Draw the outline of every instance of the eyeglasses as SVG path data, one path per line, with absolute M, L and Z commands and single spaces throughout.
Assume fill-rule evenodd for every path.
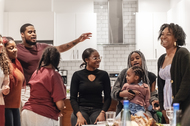
M 98 61 L 96 60 L 101 60 L 103 58 L 101 57 L 92 57 L 92 59 Z

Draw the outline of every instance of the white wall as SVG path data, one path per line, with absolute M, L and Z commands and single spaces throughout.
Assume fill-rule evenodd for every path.
M 181 0 L 170 0 L 170 8 L 171 8 L 177 5 Z
M 154 42 L 154 46 L 153 48 L 155 52 L 152 52 L 156 54 L 154 54 L 153 58 L 158 58 L 161 54 L 165 52 L 164 48 L 161 46 L 159 41 L 157 41 L 157 39 L 159 28 L 163 23 L 175 23 L 181 25 L 184 30 L 187 36 L 186 41 L 186 46 L 189 50 L 190 48 L 190 19 L 189 15 L 190 9 L 190 0 L 139 0 L 139 14 L 142 13 L 151 13 L 160 12 L 165 13 L 167 14 L 162 14 L 163 16 L 162 18 L 161 15 L 156 17 L 155 19 L 157 18 L 157 20 L 153 20 L 152 19 L 150 16 L 142 18 L 139 22 L 141 23 L 138 25 L 137 26 L 137 30 L 139 33 L 137 36 L 137 49 L 140 48 L 142 48 L 142 50 L 145 50 L 145 54 L 148 56 L 149 60 L 151 56 L 152 58 L 152 53 L 148 53 L 149 51 L 151 52 L 152 51 L 152 47 L 150 47 L 153 43 L 151 42 L 156 41 L 158 42 Z M 146 29 L 146 25 L 148 27 L 151 25 L 146 24 L 146 23 L 151 20 L 153 21 L 157 21 L 157 26 L 154 22 L 153 26 L 154 28 L 152 29 L 156 29 L 153 34 L 151 33 L 150 33 L 151 37 L 146 36 L 145 37 L 146 33 L 143 33 L 143 32 L 142 28 Z M 150 44 L 144 45 L 149 42 L 147 40 L 147 39 L 148 39 Z M 139 42 L 141 42 L 139 47 L 138 41 Z M 139 36 L 143 36 L 144 37 L 139 37 Z M 153 40 L 151 40 L 152 38 L 153 36 Z M 156 48 L 157 50 L 157 51 L 155 50 Z M 144 24 L 145 26 L 142 25 Z M 143 21 L 144 19 L 144 23 Z
M 140 49 L 144 54 L 147 60 L 148 59 L 156 59 L 162 54 L 165 52 L 164 48 L 159 44 L 161 43 L 157 40 L 158 36 L 158 33 L 161 25 L 165 23 L 167 23 L 167 12 L 170 8 L 170 0 L 139 0 L 138 7 L 138 12 L 136 15 L 136 45 L 137 43 L 136 49 L 138 50 Z
M 5 22 L 3 24 L 4 28 L 0 28 L 1 31 L 2 29 L 2 34 L 7 36 L 11 36 L 16 40 L 21 40 L 19 31 L 21 26 L 26 23 L 30 23 L 33 24 L 37 32 L 37 39 L 40 40 L 53 40 L 54 38 L 54 12 L 57 13 L 61 12 L 64 13 L 93 13 L 93 0 L 31 0 L 33 1 L 25 0 L 5 0 L 5 7 L 4 11 L 5 17 L 4 19 L 1 18 L 0 23 L 0 25 L 3 20 Z
M 189 15 L 190 9 L 190 0 L 182 0 L 179 2 L 170 9 L 167 13 L 167 19 L 168 23 L 172 23 L 171 22 L 178 24 L 182 27 L 185 32 L 187 36 L 186 41 L 187 45 L 186 46 L 190 51 L 190 19 Z
M 47 11 L 51 11 L 51 1 L 53 0 L 5 0 L 5 12 L 34 12 Z
M 20 28 L 23 24 L 28 23 L 29 23 L 33 24 L 36 30 L 37 35 L 37 39 L 40 40 L 53 40 L 54 36 L 54 13 L 52 12 L 5 12 L 4 25 L 4 31 L 3 36 L 10 36 L 14 38 L 16 40 L 21 40 L 20 33 Z
M 138 2 L 138 12 L 165 12 L 169 10 L 170 8 L 170 0 L 138 0 L 139 4 Z
M 94 12 L 93 5 L 93 0 L 54 0 L 53 5 L 53 11 L 57 13 L 59 12 L 70 13 L 92 13 Z
M 3 32 L 3 28 L 4 14 L 4 0 L 0 0 L 0 34 L 4 33 Z

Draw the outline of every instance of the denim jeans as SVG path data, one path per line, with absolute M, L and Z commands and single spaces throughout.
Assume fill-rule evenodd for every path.
M 79 106 L 79 111 L 80 111 L 87 122 L 89 124 L 94 124 L 94 123 L 96 119 L 100 113 L 102 109 L 98 108 L 90 107 Z M 72 113 L 71 118 L 71 125 L 74 126 L 75 126 L 77 122 L 77 118 L 75 114 L 74 116 L 74 113 Z
M 134 103 L 132 103 L 130 101 L 129 106 L 129 111 L 130 111 L 132 115 L 136 115 L 135 114 L 139 116 L 145 117 L 143 113 L 145 113 L 145 111 L 144 107 Z

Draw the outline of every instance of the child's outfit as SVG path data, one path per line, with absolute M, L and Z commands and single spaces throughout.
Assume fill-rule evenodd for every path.
M 141 116 L 145 118 L 144 114 L 146 109 L 150 111 L 151 109 L 152 111 L 152 104 L 151 106 L 149 101 L 150 97 L 150 90 L 148 85 L 144 83 L 141 82 L 137 84 L 129 84 L 127 83 L 123 85 L 122 90 L 135 90 L 139 91 L 139 92 L 138 96 L 137 93 L 134 98 L 131 100 L 130 101 L 129 106 L 129 110 L 132 115 L 136 115 L 135 114 L 138 116 Z

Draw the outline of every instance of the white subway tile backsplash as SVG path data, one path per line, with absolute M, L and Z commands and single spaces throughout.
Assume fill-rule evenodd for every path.
M 109 62 L 113 62 L 113 63 L 117 62 L 117 59 L 115 58 L 111 58 L 110 57 Z
M 122 48 L 119 50 L 117 50 L 117 53 L 120 54 L 125 54 L 125 52 Z
M 120 66 L 121 64 L 121 62 L 116 61 L 115 63 L 114 61 L 114 66 Z
M 106 50 L 104 51 L 104 55 L 106 55 L 110 54 L 110 51 Z
M 133 7 L 132 6 L 131 4 L 126 3 L 124 7 L 129 8 Z
M 71 70 L 75 70 L 76 71 L 80 69 L 80 67 L 78 66 L 73 66 L 72 65 Z
M 123 32 L 124 39 L 123 42 L 126 43 L 133 43 L 133 45 L 100 45 L 109 43 L 109 37 L 108 39 L 109 33 L 108 35 L 109 31 L 108 25 L 109 27 L 108 20 L 108 2 L 94 2 L 94 12 L 97 13 L 97 43 L 101 43 L 97 45 L 97 49 L 99 53 L 102 58 L 100 65 L 100 69 L 102 69 L 108 72 L 111 71 L 120 71 L 125 68 L 127 67 L 127 59 L 130 52 L 135 50 L 136 49 L 135 44 L 135 17 L 134 13 L 136 13 L 138 9 L 138 6 L 137 1 L 132 0 L 132 1 L 127 0 L 123 0 Z M 70 85 L 71 78 L 74 72 L 81 69 L 79 67 L 82 62 L 83 61 L 61 61 L 59 67 L 63 68 L 68 70 L 68 84 Z M 157 70 L 157 60 L 152 60 L 148 59 L 147 62 L 148 70 L 156 74 Z M 101 10 L 101 6 L 103 7 Z
M 121 55 L 119 54 L 115 54 L 114 53 L 113 58 L 121 58 Z
M 148 66 L 152 65 L 150 64 L 152 63 L 147 61 L 146 64 Z
M 130 7 L 137 8 L 137 4 L 132 4 L 132 6 Z
M 108 58 L 112 58 L 113 56 L 114 55 L 109 54 L 103 57 Z
M 114 51 L 115 49 L 115 51 L 111 52 L 115 54 L 117 52 L 114 52 L 120 50 L 120 47 L 112 47 Z
M 67 65 L 70 66 L 68 67 L 75 66 L 75 63 L 74 62 L 71 62 Z
M 106 66 L 105 64 L 104 69 L 105 70 L 109 70 L 110 68 L 110 66 Z

